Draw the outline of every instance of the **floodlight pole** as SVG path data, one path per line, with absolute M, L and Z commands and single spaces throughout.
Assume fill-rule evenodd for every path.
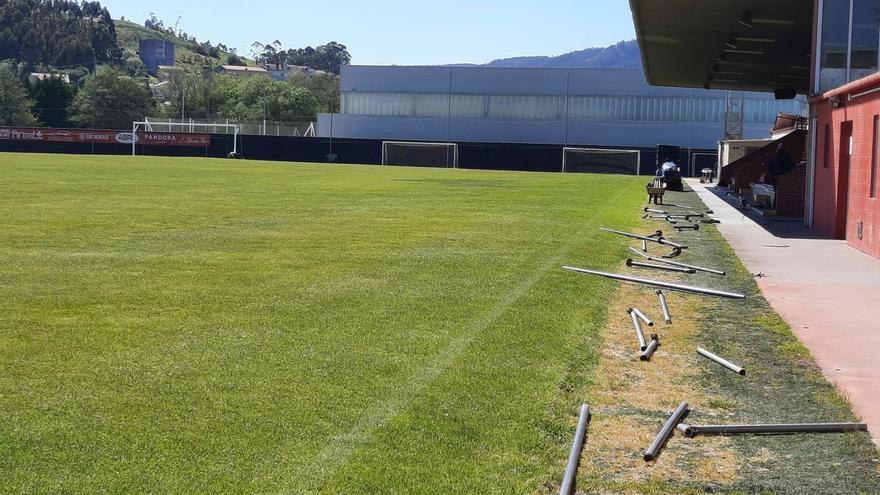
M 570 87 L 570 78 L 571 72 L 566 70 L 566 82 L 564 100 L 564 147 L 568 147 L 569 135 L 569 109 Z M 563 174 L 565 171 L 563 165 Z M 563 162 L 564 165 L 564 159 Z

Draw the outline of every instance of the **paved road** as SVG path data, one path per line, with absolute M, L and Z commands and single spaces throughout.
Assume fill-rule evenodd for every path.
M 815 232 L 804 228 L 799 220 L 764 219 L 758 216 L 748 217 L 694 179 L 687 182 L 722 223 L 717 227 L 752 274 L 762 273 L 766 276 L 755 279 L 771 306 L 787 321 L 800 341 L 808 348 L 825 374 L 851 402 L 856 413 L 866 421 L 875 443 L 880 446 L 880 261 L 850 247 L 843 241 L 818 238 Z

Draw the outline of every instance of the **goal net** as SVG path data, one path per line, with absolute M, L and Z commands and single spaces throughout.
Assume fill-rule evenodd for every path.
M 211 135 L 220 132 L 233 135 L 231 156 L 238 157 L 238 141 L 241 127 L 237 124 L 226 124 L 183 122 L 158 122 L 146 120 L 132 123 L 132 133 L 125 136 L 125 141 L 130 143 L 133 156 L 137 154 L 137 148 L 140 144 L 142 149 L 149 145 L 161 146 L 196 147 L 209 147 L 211 142 Z
M 640 151 L 636 150 L 581 148 L 565 147 L 563 151 L 562 173 L 605 173 L 638 175 L 640 171 Z
M 382 141 L 382 165 L 418 166 L 458 168 L 458 145 L 454 143 L 404 142 L 397 141 Z

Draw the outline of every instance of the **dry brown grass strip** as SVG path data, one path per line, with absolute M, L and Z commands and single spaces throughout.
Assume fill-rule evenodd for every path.
M 594 494 L 613 489 L 613 493 L 663 493 L 664 489 L 656 484 L 689 485 L 728 485 L 737 478 L 738 461 L 726 438 L 720 437 L 686 439 L 680 435 L 674 436 L 656 462 L 644 463 L 642 455 L 671 411 L 684 399 L 705 418 L 714 415 L 723 418 L 732 402 L 722 397 L 709 395 L 699 388 L 694 338 L 700 329 L 695 318 L 706 302 L 698 296 L 668 292 L 667 297 L 672 313 L 673 325 L 665 325 L 655 291 L 626 284 L 620 287 L 612 300 L 601 354 L 596 370 L 596 388 L 583 391 L 594 413 L 581 463 L 580 479 L 587 482 L 578 488 Z M 640 362 L 637 338 L 626 310 L 634 305 L 655 321 L 655 327 L 642 326 L 646 334 L 658 333 L 661 345 L 650 362 Z M 645 483 L 645 491 L 637 486 Z

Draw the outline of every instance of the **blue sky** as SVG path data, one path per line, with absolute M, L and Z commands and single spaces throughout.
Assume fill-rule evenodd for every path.
M 556 55 L 588 47 L 605 46 L 635 37 L 627 0 L 555 0 L 550 2 L 531 0 L 450 0 L 443 2 L 430 1 L 378 0 L 370 2 L 351 0 L 317 1 L 253 0 L 249 2 L 222 0 L 207 2 L 172 0 L 106 0 L 102 2 L 115 18 L 121 17 L 142 23 L 152 12 L 167 25 L 173 25 L 180 15 L 180 28 L 203 41 L 222 42 L 246 55 L 253 41 L 281 41 L 285 47 L 300 47 L 337 41 L 348 45 L 355 64 L 377 64 L 420 65 L 454 63 L 483 63 L 499 58 L 527 55 Z

